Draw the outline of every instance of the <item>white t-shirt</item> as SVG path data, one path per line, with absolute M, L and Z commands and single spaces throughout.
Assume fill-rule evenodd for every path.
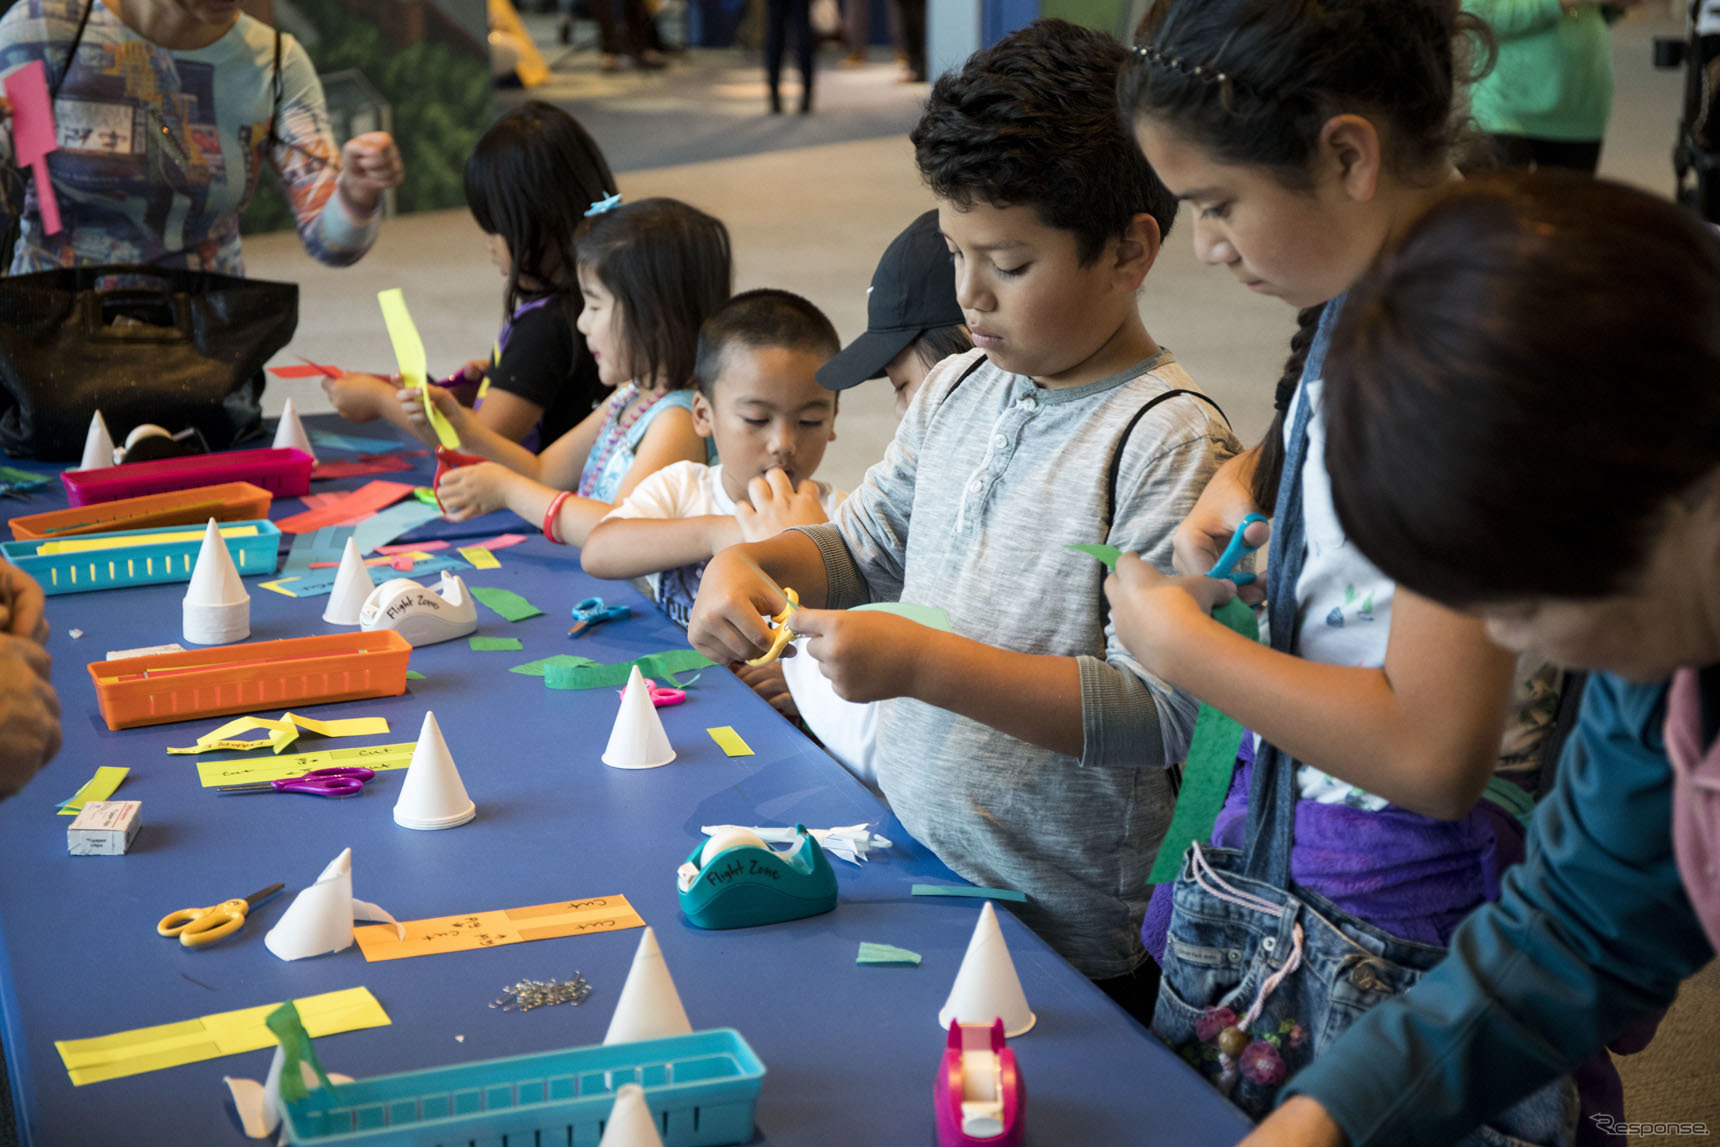
M 875 753 L 878 704 L 850 702 L 837 695 L 830 680 L 824 676 L 816 661 L 797 643 L 797 656 L 780 660 L 786 683 L 805 724 L 824 746 L 827 752 L 873 792 L 881 796 L 877 781 Z

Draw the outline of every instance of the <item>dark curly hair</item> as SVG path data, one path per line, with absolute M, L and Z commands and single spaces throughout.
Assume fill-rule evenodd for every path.
M 1139 212 L 1153 215 L 1162 236 L 1169 232 L 1178 205 L 1136 147 L 1118 110 L 1117 80 L 1130 52 L 1112 37 L 1056 19 L 1043 18 L 970 57 L 959 71 L 946 72 L 933 86 L 926 109 L 911 134 L 920 173 L 938 197 L 965 208 L 978 201 L 1000 207 L 1032 205 L 1046 224 L 1075 234 L 1082 264 L 1090 264 Z
M 1551 171 L 1478 178 L 1445 190 L 1351 291 L 1333 335 L 1325 376 L 1327 455 L 1335 509 L 1348 537 L 1387 574 L 1420 594 L 1456 606 L 1538 597 L 1593 598 L 1627 591 L 1672 502 L 1720 467 L 1720 242 L 1704 221 L 1662 198 L 1617 184 Z

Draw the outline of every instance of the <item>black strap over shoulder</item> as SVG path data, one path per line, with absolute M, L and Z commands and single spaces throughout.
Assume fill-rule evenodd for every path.
M 1169 390 L 1153 397 L 1134 414 L 1118 438 L 1111 455 L 1107 475 L 1102 537 L 1107 536 L 1113 522 L 1120 469 L 1127 442 L 1137 424 L 1152 410 L 1161 403 L 1175 397 L 1185 395 L 1201 400 L 1211 406 L 1228 427 L 1228 419 L 1221 407 L 1211 398 L 1202 392 L 1183 388 Z

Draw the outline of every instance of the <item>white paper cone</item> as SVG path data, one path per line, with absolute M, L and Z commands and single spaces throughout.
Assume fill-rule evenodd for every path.
M 949 997 L 938 1015 L 939 1026 L 947 1030 L 952 1020 L 967 1024 L 989 1024 L 1001 1016 L 1008 1038 L 1023 1035 L 1035 1025 L 1036 1017 L 1027 1002 L 992 905 L 989 901 L 984 905 Z
M 669 742 L 660 718 L 645 686 L 639 668 L 635 664 L 623 694 L 615 723 L 602 759 L 605 764 L 621 769 L 645 769 L 659 767 L 674 761 L 676 754 Z
M 615 1101 L 605 1126 L 599 1147 L 664 1147 L 656 1123 L 646 1103 L 642 1087 L 635 1083 L 627 1083 L 617 1089 Z
M 364 564 L 354 540 L 348 537 L 328 603 L 323 615 L 323 620 L 336 625 L 359 626 L 364 602 L 375 586 L 368 567 Z
M 286 399 L 272 444 L 274 448 L 289 448 L 299 450 L 311 456 L 315 462 L 316 456 L 294 405 L 293 401 L 290 397 Z
M 647 925 L 644 930 L 610 1024 L 603 1042 L 607 1045 L 689 1034 L 692 1029 L 677 990 L 660 950 L 653 929 Z
M 284 1064 L 284 1051 L 277 1043 L 265 1081 L 261 1084 L 248 1078 L 224 1077 L 245 1134 L 252 1139 L 265 1139 L 278 1128 L 283 1119 L 279 1083 Z M 307 1089 L 314 1091 L 321 1087 L 321 1082 L 308 1062 L 300 1061 L 300 1072 Z M 328 1072 L 329 1082 L 337 1086 L 352 1082 L 352 1077 L 337 1072 Z
M 290 961 L 340 951 L 353 944 L 353 906 L 350 849 L 346 849 L 327 866 L 313 885 L 299 893 L 278 922 L 265 936 L 265 946 L 279 958 Z
M 85 470 L 110 467 L 114 465 L 114 445 L 102 414 L 98 409 L 93 416 L 87 432 L 86 440 L 79 468 Z
M 415 750 L 394 810 L 394 820 L 402 827 L 424 830 L 450 828 L 469 822 L 475 814 L 475 804 L 468 795 L 432 712 L 427 711 Z
M 210 518 L 183 602 L 182 629 L 184 640 L 194 644 L 207 645 L 226 644 L 243 640 L 250 635 L 249 614 L 250 599 L 215 520 Z

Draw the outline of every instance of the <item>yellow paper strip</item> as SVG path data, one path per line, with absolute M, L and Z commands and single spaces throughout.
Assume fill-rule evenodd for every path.
M 112 795 L 129 772 L 129 767 L 105 766 L 98 768 L 94 776 L 82 786 L 59 810 L 59 815 L 75 816 L 83 809 L 85 802 L 106 800 Z
M 198 755 L 205 752 L 216 751 L 254 751 L 271 748 L 272 742 L 266 739 L 250 740 L 226 740 L 210 742 L 186 747 L 170 747 L 165 751 L 171 755 Z
M 355 927 L 354 934 L 367 962 L 461 951 L 538 940 L 641 927 L 645 924 L 623 895 L 610 896 L 404 922 L 405 936 L 402 940 L 392 926 Z
M 306 731 L 325 737 L 344 737 L 387 734 L 391 731 L 387 719 L 380 717 L 359 717 L 331 720 L 320 720 L 289 713 L 283 716 L 283 721 L 287 721 Z
M 241 750 L 271 748 L 278 754 L 297 739 L 300 729 L 326 737 L 348 737 L 386 734 L 391 731 L 385 717 L 360 717 L 325 721 L 306 717 L 288 712 L 278 720 L 254 716 L 238 717 L 199 737 L 193 747 L 167 749 L 168 753 L 178 755 L 195 754 L 219 748 Z M 271 735 L 267 740 L 242 741 L 233 739 L 239 734 L 258 729 L 269 730 Z
M 418 388 L 422 390 L 426 415 L 440 442 L 445 448 L 456 449 L 461 445 L 459 436 L 431 400 L 426 384 L 428 375 L 427 356 L 420 336 L 410 316 L 402 292 L 398 287 L 379 292 L 378 297 L 404 386 L 409 389 Z
M 39 555 L 59 554 L 148 545 L 202 540 L 206 535 L 206 527 L 195 530 L 156 533 L 117 538 L 77 538 L 43 543 L 35 552 Z M 222 538 L 248 537 L 258 536 L 257 526 L 231 526 L 218 528 Z
M 500 568 L 501 563 L 491 551 L 482 546 L 460 547 L 458 553 L 476 569 L 484 570 Z
M 74 1085 L 78 1086 L 269 1047 L 276 1042 L 264 1019 L 281 1004 L 277 1003 L 207 1015 L 195 1019 L 79 1040 L 55 1042 Z M 390 1018 L 368 988 L 360 987 L 292 1000 L 312 1038 L 348 1031 L 391 1025 Z
M 752 756 L 754 752 L 741 736 L 730 726 L 709 728 L 707 732 L 728 757 Z
M 362 767 L 377 771 L 408 768 L 416 746 L 414 742 L 330 750 L 299 754 L 238 760 L 197 762 L 200 785 L 206 788 L 225 785 L 254 783 L 300 776 L 312 770 L 329 767 Z
M 298 580 L 297 578 L 289 578 L 287 579 L 278 579 L 274 581 L 266 581 L 257 583 L 263 588 L 268 589 L 281 595 L 296 598 L 296 595 L 283 587 L 283 581 Z

